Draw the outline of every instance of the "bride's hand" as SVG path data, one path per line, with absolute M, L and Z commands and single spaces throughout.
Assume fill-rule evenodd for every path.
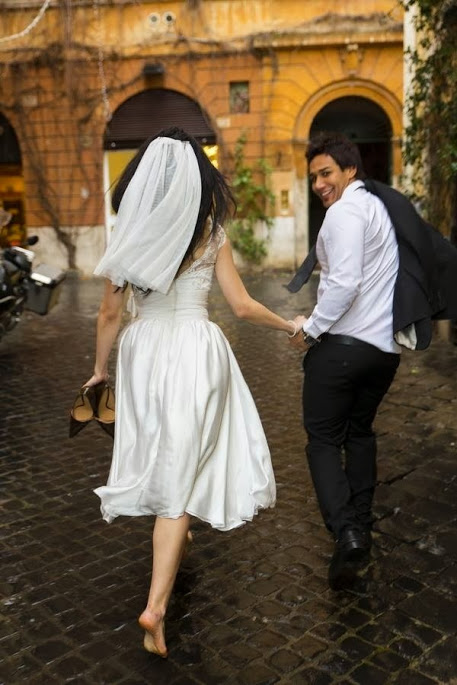
M 89 387 L 94 386 L 101 382 L 106 381 L 107 381 L 109 377 L 107 373 L 101 374 L 96 374 L 94 373 L 90 379 L 85 383 L 84 382 L 83 387 Z

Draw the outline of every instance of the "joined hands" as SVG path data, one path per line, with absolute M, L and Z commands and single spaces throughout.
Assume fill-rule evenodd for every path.
M 294 348 L 302 352 L 308 351 L 310 345 L 306 345 L 303 339 L 303 326 L 308 318 L 302 315 L 297 315 L 293 320 L 297 327 L 297 333 L 293 336 L 289 338 L 289 344 Z

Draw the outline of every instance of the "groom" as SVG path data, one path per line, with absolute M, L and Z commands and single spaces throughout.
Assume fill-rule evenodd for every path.
M 309 318 L 296 317 L 303 330 L 290 341 L 294 347 L 305 352 L 303 400 L 304 425 L 308 436 L 307 454 L 310 470 L 324 522 L 334 536 L 335 546 L 329 569 L 329 584 L 334 590 L 346 587 L 354 578 L 360 563 L 368 558 L 371 546 L 372 504 L 376 480 L 376 438 L 372 427 L 380 402 L 392 383 L 400 358 L 400 344 L 411 349 L 425 349 L 430 344 L 433 318 L 449 319 L 457 317 L 457 250 L 418 215 L 410 202 L 395 190 L 375 181 L 365 181 L 359 149 L 344 135 L 323 133 L 310 141 L 306 154 L 312 187 L 327 210 L 316 245 L 287 288 L 296 293 L 310 276 L 317 257 L 321 268 L 317 303 Z
M 382 202 L 366 190 L 363 182 L 364 174 L 358 148 L 344 136 L 329 133 L 311 140 L 306 154 L 312 188 L 328 210 L 318 236 L 316 250 L 321 269 L 317 304 L 308 319 L 301 318 L 303 333 L 290 340 L 293 346 L 307 353 L 304 360 L 303 414 L 308 437 L 307 454 L 310 470 L 324 522 L 334 536 L 335 548 L 329 569 L 329 585 L 338 590 L 351 582 L 361 561 L 368 557 L 371 545 L 372 503 L 376 479 L 376 440 L 372 426 L 379 404 L 391 384 L 398 366 L 400 347 L 394 340 L 392 315 L 394 290 L 399 262 L 397 241 L 392 223 Z

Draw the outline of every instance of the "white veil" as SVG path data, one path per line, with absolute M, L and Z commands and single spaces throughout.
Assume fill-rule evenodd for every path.
M 145 289 L 158 290 L 166 295 L 174 279 L 194 233 L 201 201 L 201 176 L 196 156 L 190 142 L 164 137 L 158 137 L 150 143 L 125 191 L 120 204 L 115 226 L 108 246 L 94 273 L 109 278 L 114 285 L 122 286 L 127 282 Z

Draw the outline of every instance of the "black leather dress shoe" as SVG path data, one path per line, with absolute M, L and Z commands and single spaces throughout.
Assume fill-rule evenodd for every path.
M 370 531 L 364 531 L 357 529 L 345 528 L 341 533 L 335 544 L 335 549 L 329 567 L 328 578 L 330 587 L 334 590 L 340 590 L 350 585 L 357 575 L 357 571 L 366 560 L 368 559 L 371 547 L 371 535 Z

